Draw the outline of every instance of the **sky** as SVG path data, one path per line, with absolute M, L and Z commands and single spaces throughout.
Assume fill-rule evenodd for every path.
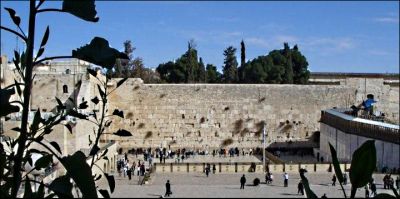
M 130 39 L 136 48 L 132 56 L 143 58 L 146 67 L 154 68 L 163 63 L 179 58 L 187 49 L 187 43 L 190 39 L 194 39 L 197 45 L 198 53 L 205 63 L 215 64 L 220 71 L 223 64 L 223 50 L 229 46 L 237 47 L 237 56 L 240 60 L 240 43 L 243 38 L 246 45 L 246 58 L 250 60 L 274 50 L 283 48 L 283 42 L 288 42 L 290 46 L 297 44 L 300 50 L 307 59 L 310 72 L 354 72 L 377 73 L 399 73 L 399 2 L 395 1 L 387 2 L 358 1 L 350 2 L 341 1 L 327 2 L 305 1 L 293 2 L 263 1 L 226 1 L 222 2 L 214 1 L 176 1 L 166 2 L 152 1 L 148 2 L 134 1 L 96 1 L 96 8 L 100 21 L 96 23 L 87 22 L 67 13 L 58 13 L 52 12 L 40 13 L 37 18 L 38 24 L 36 30 L 36 44 L 39 45 L 46 26 L 50 25 L 50 37 L 44 54 L 48 56 L 63 55 L 71 55 L 71 51 L 90 42 L 93 37 L 97 36 L 105 38 L 109 41 L 111 46 L 119 50 L 123 50 L 123 42 Z M 28 2 L 1 0 L 1 26 L 16 28 L 3 7 L 13 7 L 22 20 L 22 30 L 27 31 Z M 1 54 L 5 54 L 10 57 L 17 45 L 22 49 L 23 43 L 17 41 L 16 37 L 2 30 L 1 35 Z M 61 8 L 61 2 L 46 2 L 41 7 L 46 8 Z

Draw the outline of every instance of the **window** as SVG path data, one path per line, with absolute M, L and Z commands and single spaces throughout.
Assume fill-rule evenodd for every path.
M 68 93 L 68 87 L 69 86 L 65 85 L 63 87 L 63 93 Z

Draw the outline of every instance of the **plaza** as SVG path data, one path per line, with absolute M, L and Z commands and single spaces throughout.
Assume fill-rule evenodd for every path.
M 280 198 L 305 198 L 305 196 L 297 193 L 297 185 L 300 179 L 299 174 L 289 174 L 289 187 L 283 187 L 283 173 L 278 173 L 274 174 L 275 178 L 272 184 L 266 185 L 265 178 L 262 174 L 246 173 L 245 174 L 247 180 L 246 185 L 244 190 L 240 190 L 240 177 L 244 174 L 211 174 L 207 178 L 205 174 L 197 173 L 192 173 L 188 174 L 156 174 L 152 175 L 149 184 L 142 185 L 138 185 L 138 176 L 134 176 L 130 182 L 127 178 L 116 176 L 116 187 L 114 192 L 110 197 L 158 198 L 164 196 L 165 192 L 165 182 L 170 179 L 172 192 L 171 198 L 211 198 L 215 197 L 220 198 L 263 198 L 267 197 Z M 328 198 L 343 198 L 343 194 L 338 183 L 333 187 L 331 184 L 332 173 L 320 173 L 316 174 L 306 174 L 312 189 L 319 198 L 325 193 Z M 393 194 L 391 190 L 383 190 L 382 174 L 375 174 L 374 177 L 377 183 L 377 192 Z M 356 197 L 365 197 L 365 193 L 364 189 L 359 189 L 357 193 Z M 253 179 L 258 178 L 262 181 L 259 186 L 253 186 Z M 348 197 L 350 194 L 351 184 L 344 185 Z

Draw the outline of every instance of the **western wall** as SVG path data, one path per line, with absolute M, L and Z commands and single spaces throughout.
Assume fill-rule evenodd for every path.
M 399 79 L 398 74 L 387 75 L 383 74 L 362 74 L 358 75 L 346 74 L 329 74 L 315 74 L 310 77 L 310 85 L 243 84 L 145 84 L 139 79 L 129 79 L 110 96 L 110 103 L 108 108 L 111 113 L 115 109 L 123 110 L 125 114 L 125 120 L 115 117 L 107 133 L 111 133 L 123 128 L 133 133 L 133 137 L 121 137 L 106 135 L 101 139 L 103 143 L 115 139 L 123 149 L 154 147 L 160 147 L 210 149 L 217 148 L 229 144 L 234 147 L 261 147 L 263 122 L 267 123 L 267 143 L 305 140 L 313 135 L 320 127 L 319 122 L 321 110 L 336 107 L 341 108 L 360 103 L 371 92 L 378 99 L 377 110 L 384 112 L 387 118 L 394 123 L 399 124 Z M 40 109 L 42 113 L 51 111 L 57 104 L 55 96 L 65 102 L 69 97 L 74 96 L 74 89 L 76 82 L 83 81 L 75 98 L 78 105 L 85 100 L 89 100 L 98 94 L 96 80 L 85 72 L 87 65 L 78 63 L 78 66 L 65 62 L 73 67 L 68 71 L 44 71 L 37 72 L 33 86 L 31 109 L 36 110 Z M 59 140 L 63 149 L 68 152 L 88 148 L 88 135 L 93 133 L 94 126 L 89 122 L 78 121 L 73 129 L 72 135 L 64 126 L 56 129 L 49 139 Z M 18 121 L 6 121 L 4 125 L 4 133 L 9 134 Z M 90 114 L 100 108 L 89 102 L 89 108 L 81 113 Z M 4 82 L 13 82 L 13 73 L 8 71 L 10 75 L 4 76 Z M 112 79 L 110 88 L 114 87 L 119 79 Z M 67 93 L 63 88 L 67 86 Z
M 335 107 L 347 107 L 354 103 L 355 95 L 353 90 L 345 86 L 307 85 L 270 85 L 228 84 L 143 84 L 132 79 L 128 81 L 111 96 L 109 110 L 119 109 L 124 110 L 125 119 L 115 118 L 110 128 L 111 133 L 121 128 L 132 132 L 133 137 L 126 137 L 108 136 L 103 139 L 117 140 L 121 147 L 125 148 L 150 147 L 160 147 L 208 149 L 218 148 L 231 142 L 230 147 L 251 148 L 262 146 L 262 140 L 263 121 L 265 121 L 268 135 L 266 143 L 302 140 L 313 135 L 314 132 L 319 130 L 320 110 Z

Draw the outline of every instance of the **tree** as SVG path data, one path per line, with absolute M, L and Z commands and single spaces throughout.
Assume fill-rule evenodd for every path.
M 190 83 L 197 82 L 198 78 L 198 71 L 199 73 L 198 66 L 199 68 L 197 53 L 196 46 L 197 46 L 194 40 L 192 38 L 188 43 L 188 49 L 184 56 L 180 60 L 183 68 L 187 68 L 187 80 L 186 82 Z
M 270 51 L 267 56 L 260 56 L 244 64 L 244 66 L 239 68 L 241 76 L 240 82 L 247 83 L 285 83 L 306 84 L 308 80 L 309 76 L 309 72 L 307 68 L 308 64 L 306 59 L 301 53 L 298 49 L 297 44 L 291 50 L 286 42 L 283 49 Z
M 201 58 L 199 63 L 199 61 L 195 43 L 193 39 L 188 42 L 188 50 L 179 58 L 174 62 L 168 62 L 164 64 L 159 65 L 156 70 L 160 75 L 162 81 L 170 83 L 185 83 L 204 82 L 204 72 L 205 74 L 204 64 Z
M 288 43 L 284 43 L 283 55 L 285 56 L 286 60 L 286 62 L 284 66 L 285 70 L 285 72 L 283 76 L 283 83 L 286 84 L 292 84 L 293 82 L 293 67 L 291 54 L 292 54 L 289 46 Z
M 301 54 L 301 53 L 299 50 L 297 45 L 295 45 L 292 50 L 291 53 L 292 60 L 293 66 L 293 74 L 294 72 L 293 83 L 296 84 L 307 84 L 310 74 L 310 72 L 307 67 L 308 67 L 308 63 L 305 56 Z
M 72 192 L 73 182 L 80 191 L 83 197 L 92 198 L 98 198 L 97 191 L 105 197 L 109 196 L 108 191 L 101 189 L 97 190 L 95 177 L 92 172 L 93 166 L 97 166 L 96 161 L 105 157 L 106 151 L 100 154 L 99 141 L 105 130 L 108 116 L 106 107 L 108 95 L 113 91 L 107 92 L 111 72 L 115 66 L 118 59 L 129 59 L 126 54 L 110 47 L 108 41 L 97 36 L 88 44 L 72 51 L 72 55 L 41 58 L 44 52 L 50 33 L 51 28 L 47 27 L 41 41 L 38 52 L 34 55 L 36 37 L 35 36 L 36 20 L 38 15 L 47 12 L 54 12 L 69 13 L 87 21 L 94 22 L 98 21 L 94 0 L 79 1 L 63 0 L 62 9 L 52 8 L 41 8 L 45 0 L 38 1 L 30 0 L 29 5 L 29 12 L 28 33 L 26 34 L 20 26 L 21 19 L 12 8 L 6 8 L 13 22 L 18 28 L 19 32 L 6 27 L 1 26 L 1 30 L 7 31 L 21 38 L 26 45 L 26 49 L 21 55 L 15 50 L 14 55 L 14 62 L 17 74 L 22 79 L 0 90 L 0 118 L 20 110 L 11 104 L 16 103 L 22 105 L 22 115 L 20 126 L 13 128 L 19 132 L 15 139 L 6 140 L 6 145 L 0 144 L 0 192 L 1 198 L 16 198 L 20 190 L 24 191 L 23 198 L 44 198 L 46 186 L 51 193 L 49 197 L 57 196 L 58 198 L 73 197 Z M 77 110 L 88 108 L 87 101 L 80 103 L 79 108 L 75 107 L 68 108 L 56 97 L 58 105 L 54 116 L 46 119 L 41 116 L 40 110 L 36 111 L 32 121 L 28 123 L 28 118 L 30 110 L 31 92 L 34 75 L 33 68 L 48 60 L 60 59 L 61 58 L 74 58 L 83 60 L 102 67 L 104 71 L 108 71 L 107 76 L 104 81 L 97 77 L 97 73 L 92 70 L 87 71 L 99 81 L 98 85 L 101 101 L 97 96 L 91 100 L 94 104 L 101 103 L 102 109 L 99 118 L 82 114 Z M 95 142 L 88 147 L 92 148 L 88 157 L 80 150 L 71 155 L 63 155 L 57 142 L 44 143 L 46 136 L 52 133 L 54 127 L 65 122 L 67 116 L 89 121 L 96 123 Z M 41 170 L 52 164 L 53 157 L 59 160 L 68 173 L 57 178 L 49 185 L 34 180 L 29 174 L 35 170 Z M 115 187 L 114 176 L 103 173 L 109 184 L 112 193 Z M 39 153 L 43 155 L 32 166 L 32 154 Z M 9 102 L 9 96 L 15 93 L 15 89 L 19 98 L 17 101 Z M 41 145 L 46 150 L 40 151 L 31 144 Z M 33 192 L 31 183 L 39 184 L 39 188 Z M 24 169 L 26 164 L 30 164 L 33 168 L 29 171 Z M 117 82 L 117 87 L 123 84 L 126 79 Z M 91 158 L 91 164 L 87 163 L 87 158 Z M 24 188 L 21 188 L 21 182 L 25 182 Z M 72 129 L 67 123 L 66 128 Z M 125 131 L 125 136 L 131 133 Z M 4 151 L 14 151 L 8 154 Z
M 131 40 L 127 40 L 123 43 L 124 47 L 124 52 L 128 57 L 130 59 L 126 60 L 117 60 L 117 63 L 114 70 L 113 77 L 120 78 L 130 77 L 134 74 L 133 73 L 134 68 L 132 58 L 133 60 L 133 54 L 132 56 L 133 51 L 137 48 L 133 47 Z
M 216 66 L 215 66 L 211 64 L 207 64 L 206 69 L 206 78 L 205 82 L 208 83 L 219 83 L 221 78 L 221 74 L 218 72 Z
M 244 65 L 246 61 L 245 62 L 246 57 L 245 52 L 245 44 L 243 40 L 241 42 L 241 66 L 240 64 L 241 67 L 244 66 Z
M 244 78 L 245 74 L 244 73 L 246 61 L 245 58 L 246 60 L 245 49 L 245 44 L 243 40 L 241 42 L 241 64 L 239 68 L 238 67 L 238 72 L 239 82 L 240 82 L 244 83 L 245 81 L 245 76 Z
M 138 78 L 144 79 L 145 67 L 143 63 L 143 59 L 139 57 L 137 58 L 135 58 L 132 62 L 133 73 L 132 75 L 133 77 Z
M 236 83 L 238 80 L 238 73 L 237 69 L 238 65 L 237 60 L 235 53 L 236 53 L 236 48 L 229 46 L 229 47 L 225 49 L 223 55 L 225 56 L 223 70 L 223 81 L 226 83 Z
M 198 66 L 197 78 L 197 82 L 205 82 L 205 78 L 206 74 L 205 70 L 205 66 L 201 57 L 200 58 Z

